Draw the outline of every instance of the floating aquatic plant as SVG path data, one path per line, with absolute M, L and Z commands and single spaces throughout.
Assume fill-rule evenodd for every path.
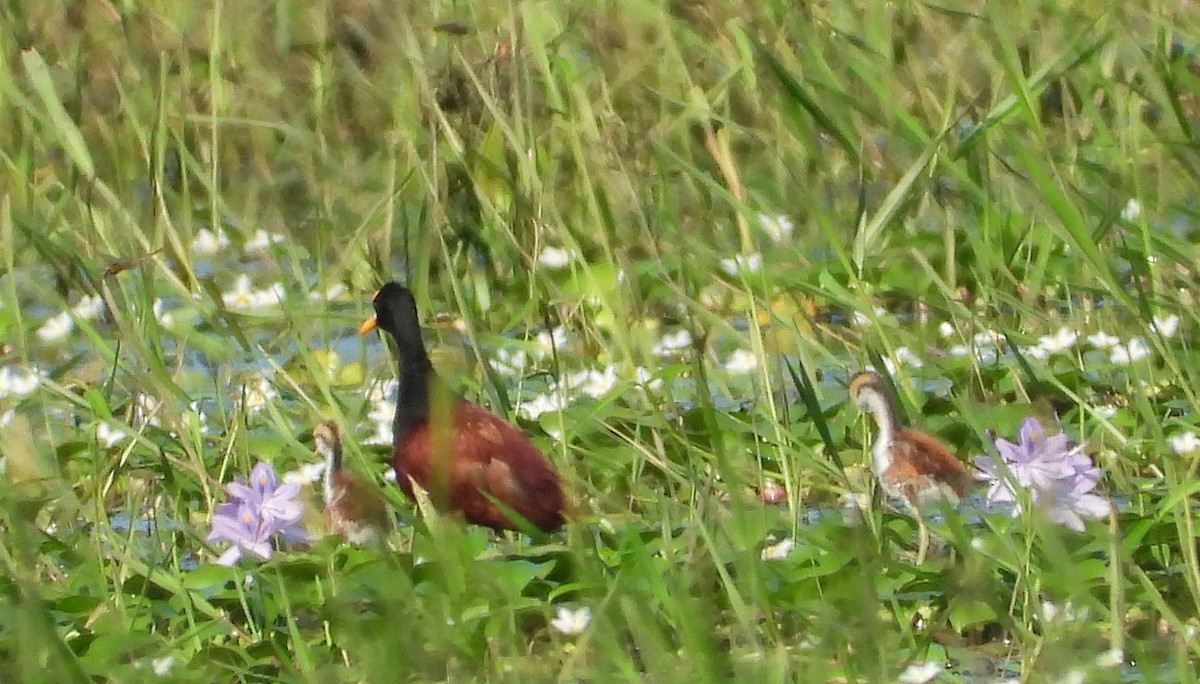
M 999 437 L 993 440 L 1001 461 L 988 457 L 976 458 L 975 465 L 990 483 L 987 494 L 988 502 L 994 504 L 1011 504 L 1014 517 L 1020 514 L 1022 509 L 1018 488 L 1027 490 L 1034 505 L 1045 513 L 1052 521 L 1078 531 L 1084 531 L 1083 518 L 1103 518 L 1111 512 L 1111 502 L 1093 492 L 1100 478 L 1100 471 L 1083 451 L 1083 445 L 1073 445 L 1064 433 L 1047 436 L 1039 421 L 1029 416 L 1022 424 L 1017 444 Z
M 219 565 L 233 566 L 248 552 L 264 561 L 270 558 L 274 549 L 273 540 L 277 537 L 288 543 L 305 543 L 308 537 L 301 524 L 305 505 L 297 499 L 301 487 L 293 483 L 279 485 L 273 468 L 265 462 L 259 462 L 251 472 L 247 483 L 239 479 L 225 486 L 229 501 L 218 506 L 212 520 L 213 527 L 207 542 L 226 541 L 234 544 L 216 560 Z

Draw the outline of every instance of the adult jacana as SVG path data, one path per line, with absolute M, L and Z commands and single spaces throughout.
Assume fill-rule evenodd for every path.
M 324 504 L 324 519 L 329 532 L 340 536 L 350 543 L 362 545 L 377 545 L 386 534 L 391 524 L 384 501 L 376 490 L 343 468 L 341 432 L 335 422 L 325 422 L 314 428 L 313 435 L 318 453 L 324 457 L 326 465 L 323 484 Z
M 920 530 L 920 543 L 917 559 L 918 563 L 923 562 L 928 543 L 928 533 L 920 511 L 924 507 L 944 501 L 954 505 L 964 496 L 973 484 L 973 479 L 961 462 L 934 437 L 903 425 L 883 378 L 873 371 L 860 371 L 852 377 L 849 384 L 849 397 L 859 408 L 873 417 L 879 431 L 872 448 L 872 467 L 878 481 L 888 496 L 903 499 L 914 511 Z
M 428 492 L 435 507 L 460 513 L 466 521 L 500 530 L 518 530 L 530 525 L 548 533 L 563 524 L 564 499 L 558 475 L 545 458 L 517 428 L 474 403 L 453 397 L 435 372 L 422 340 L 417 309 L 412 292 L 394 281 L 383 286 L 373 298 L 375 317 L 366 321 L 360 329 L 362 335 L 377 327 L 393 337 L 398 351 L 400 376 L 394 423 L 394 467 L 398 484 L 410 499 L 414 497 L 413 482 Z

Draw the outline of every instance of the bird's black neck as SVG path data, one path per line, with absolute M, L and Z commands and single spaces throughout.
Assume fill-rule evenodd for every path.
M 393 429 L 396 439 L 402 439 L 428 420 L 430 412 L 431 392 L 439 384 L 439 380 L 428 357 L 424 353 L 410 357 L 402 357 L 399 365 L 400 377 L 396 410 Z

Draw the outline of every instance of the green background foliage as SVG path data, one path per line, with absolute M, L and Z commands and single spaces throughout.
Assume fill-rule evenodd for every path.
M 1009 2 L 373 2 L 369 0 L 58 3 L 14 0 L 0 17 L 0 363 L 45 374 L 36 392 L 0 397 L 5 475 L 0 488 L 0 676 L 8 681 L 158 680 L 189 681 L 893 681 L 911 661 L 947 662 L 950 681 L 1019 676 L 1038 682 L 1083 671 L 1090 681 L 1195 679 L 1200 582 L 1194 506 L 1198 452 L 1175 454 L 1167 439 L 1196 426 L 1197 13 L 1189 3 Z M 371 388 L 396 372 L 381 343 L 352 335 L 379 283 L 397 278 L 416 291 L 438 367 L 465 395 L 518 422 L 562 473 L 576 510 L 566 531 L 544 539 L 501 538 L 420 512 L 382 477 L 391 448 L 369 445 Z M 934 523 L 943 550 L 915 565 L 913 520 L 875 505 L 857 524 L 843 519 L 842 494 L 870 491 L 865 423 L 845 405 L 845 376 L 905 348 L 922 360 L 895 369 L 902 411 L 966 459 L 986 453 L 989 429 L 1012 439 L 1025 414 L 1057 415 L 1100 465 L 1119 512 L 1076 535 L 1035 515 L 949 514 Z M 234 568 L 218 568 L 204 538 L 223 484 L 265 459 L 282 472 L 312 461 L 310 427 L 326 417 L 346 425 L 350 467 L 376 483 L 404 522 L 381 553 L 324 540 Z M 580 369 L 614 369 L 616 386 L 531 419 L 515 408 Z M 88 295 L 102 298 L 103 316 L 78 316 L 68 338 L 47 343 L 36 331 Z M 1121 364 L 1083 340 L 1099 331 L 1146 343 L 1146 358 Z M 245 273 L 257 288 L 279 285 L 275 306 L 242 308 L 223 297 Z M 549 627 L 558 607 L 590 607 L 590 627 L 574 638 Z M 531 362 L 514 381 L 483 360 L 500 348 L 529 351 Z M 1063 326 L 1081 335 L 1066 351 L 1040 357 L 1027 351 Z M 668 356 L 652 353 L 662 334 L 684 329 L 693 342 Z M 232 244 L 214 255 L 195 248 L 200 231 L 220 229 Z M 559 325 L 568 339 L 539 355 L 537 333 Z M 787 488 L 786 502 L 766 507 L 758 496 L 771 480 Z M 739 348 L 759 359 L 749 374 L 722 364 Z M 764 561 L 763 549 L 788 538 L 796 545 L 783 561 Z M 547 246 L 573 254 L 563 269 L 538 261 Z M 1008 338 L 995 358 L 977 335 L 990 329 Z M 129 433 L 113 446 L 96 437 L 100 423 Z M 762 267 L 731 269 L 721 261 L 755 254 Z M 1120 649 L 1125 667 L 1097 665 L 1106 650 Z M 767 228 L 784 220 L 795 230 L 776 240 Z M 1176 335 L 1154 324 L 1178 315 Z M 259 229 L 282 239 L 257 246 Z

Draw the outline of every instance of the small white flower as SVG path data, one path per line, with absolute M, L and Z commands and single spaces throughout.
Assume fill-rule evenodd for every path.
M 265 407 L 268 402 L 276 398 L 278 394 L 275 388 L 265 376 L 259 375 L 253 383 L 245 386 L 244 393 L 244 408 L 249 415 L 253 415 Z
M 764 547 L 761 553 L 762 560 L 767 561 L 778 561 L 786 559 L 795 547 L 795 542 L 791 539 L 785 539 L 777 543 L 768 545 Z
M 69 312 L 64 311 L 52 316 L 43 323 L 36 331 L 38 338 L 44 342 L 52 342 L 60 340 L 68 335 L 73 329 L 75 324 Z
M 729 276 L 735 276 L 742 272 L 754 273 L 760 270 L 762 265 L 762 256 L 758 252 L 748 255 L 737 254 L 732 258 L 722 259 L 719 263 L 721 269 Z
M 1094 407 L 1093 411 L 1097 417 L 1107 420 L 1112 418 L 1116 415 L 1118 410 L 1116 406 L 1105 404 L 1107 405 L 1099 405 Z
M 84 320 L 92 320 L 96 318 L 104 311 L 105 303 L 102 297 L 95 295 L 87 295 L 80 299 L 73 308 L 75 315 Z
M 556 270 L 566 267 L 575 256 L 574 252 L 561 248 L 551 246 L 547 246 L 542 250 L 537 259 L 539 264 L 547 268 Z
M 943 321 L 938 327 L 939 333 L 943 338 L 947 338 L 955 334 L 955 329 L 953 325 L 947 321 Z
M 245 274 L 240 274 L 235 281 L 234 288 L 230 291 L 222 294 L 223 303 L 231 310 L 261 308 L 279 304 L 282 300 L 284 291 L 281 283 L 275 283 L 266 288 L 256 290 L 252 288 L 249 276 Z
M 941 673 L 944 667 L 941 663 L 931 662 L 916 662 L 910 663 L 898 677 L 899 684 L 924 684 L 933 680 Z
M 340 281 L 329 286 L 322 291 L 316 291 L 310 292 L 309 297 L 310 301 L 333 301 L 344 295 L 348 292 L 347 286 Z
M 134 403 L 133 420 L 135 424 L 139 423 L 154 426 L 160 426 L 160 420 L 157 414 L 161 403 L 157 398 L 145 393 L 138 393 L 135 398 Z
M 781 215 L 773 216 L 761 213 L 757 215 L 759 223 L 762 229 L 773 242 L 779 243 L 792 235 L 794 228 L 792 221 L 787 216 Z
M 156 298 L 153 302 L 152 307 L 152 312 L 159 324 L 164 327 L 171 327 L 174 322 L 174 317 L 172 312 L 164 311 L 165 305 L 161 299 Z
M 155 676 L 162 677 L 166 677 L 171 673 L 175 660 L 173 656 L 170 655 L 158 658 L 155 658 L 150 661 L 151 670 Z
M 383 478 L 386 482 L 394 483 L 397 479 L 397 473 L 393 467 L 389 467 L 384 471 Z
M 528 401 L 524 401 L 517 407 L 517 411 L 523 415 L 528 419 L 535 420 L 542 415 L 546 413 L 561 411 L 566 407 L 565 401 L 556 393 L 538 394 L 532 399 Z
M 15 416 L 15 409 L 10 409 L 0 414 L 0 428 L 6 427 L 11 423 Z M 2 462 L 1 458 L 0 462 Z
M 564 327 L 559 326 L 549 331 L 540 331 L 536 336 L 536 342 L 540 350 L 545 354 L 550 354 L 553 350 L 563 348 L 567 343 L 567 333 Z
M 643 367 L 639 366 L 634 368 L 634 376 L 637 383 L 642 385 L 652 391 L 658 392 L 664 384 L 662 379 L 654 377 L 654 373 Z
M 270 233 L 262 228 L 255 231 L 250 240 L 247 241 L 244 246 L 245 251 L 250 252 L 261 251 L 266 249 L 272 244 L 276 244 L 281 242 L 285 239 L 283 235 Z
M 221 295 L 225 305 L 231 309 L 235 309 L 250 308 L 253 304 L 253 291 L 251 287 L 251 281 L 249 276 L 245 274 L 239 274 L 235 281 L 233 289 Z
M 1158 315 L 1154 316 L 1152 326 L 1155 331 L 1166 338 L 1172 338 L 1176 333 L 1180 323 L 1180 316 L 1173 314 L 1163 317 Z
M 1138 337 L 1132 339 L 1126 344 L 1117 344 L 1112 346 L 1110 353 L 1110 361 L 1115 364 L 1124 365 L 1136 362 L 1146 357 L 1150 354 L 1150 350 L 1143 338 Z
M 263 308 L 277 305 L 282 302 L 284 294 L 284 289 L 282 284 L 277 282 L 268 287 L 255 292 L 254 306 L 257 308 Z
M 922 368 L 924 364 L 922 360 L 906 346 L 902 346 L 897 348 L 894 353 L 894 358 L 897 363 L 905 364 L 914 368 Z
M 286 484 L 295 484 L 302 487 L 310 485 L 321 480 L 326 467 L 326 462 L 314 462 L 301 465 L 298 469 L 286 472 L 282 477 L 282 481 Z
M 673 333 L 667 333 L 662 336 L 651 351 L 656 355 L 661 356 L 668 356 L 673 355 L 693 344 L 693 338 L 689 330 L 681 329 Z
M 573 610 L 565 607 L 556 608 L 556 616 L 551 622 L 551 626 L 560 633 L 567 636 L 575 636 L 584 632 L 590 624 L 592 615 L 589 607 L 585 606 Z
M 990 329 L 977 333 L 974 337 L 974 343 L 978 346 L 998 345 L 1006 341 L 1005 335 Z
M 1111 648 L 1101 653 L 1096 660 L 1096 665 L 1102 668 L 1110 669 L 1119 667 L 1124 664 L 1124 654 L 1122 650 L 1118 648 Z
M 1051 352 L 1045 348 L 1039 345 L 1034 345 L 1036 346 L 1024 347 L 1021 350 L 1024 355 L 1028 357 L 1039 361 L 1043 361 L 1049 358 Z
M 501 374 L 512 377 L 521 375 L 529 363 L 528 356 L 525 351 L 520 349 L 512 350 L 505 348 L 501 348 L 496 351 L 490 360 L 491 365 Z
M 1183 455 L 1200 449 L 1200 439 L 1194 431 L 1188 431 L 1183 433 L 1171 436 L 1169 442 L 1172 449 L 1176 454 Z
M 1140 217 L 1141 211 L 1140 203 L 1134 198 L 1130 198 L 1121 212 L 1121 217 L 1124 221 L 1131 222 L 1136 220 Z
M 40 382 L 40 374 L 33 370 L 28 370 L 18 366 L 11 366 L 0 366 L 0 399 L 10 396 L 24 396 L 33 392 L 38 386 Z
M 203 255 L 211 255 L 216 253 L 230 244 L 229 239 L 222 229 L 218 228 L 213 231 L 206 229 L 201 229 L 197 232 L 192 245 L 193 252 Z
M 1119 337 L 1113 336 L 1101 331 L 1087 337 L 1087 340 L 1091 346 L 1097 349 L 1108 349 L 1122 342 Z
M 750 373 L 758 367 L 758 359 L 752 352 L 741 349 L 736 349 L 728 358 L 724 365 L 725 370 L 731 373 L 740 374 Z
M 855 311 L 851 316 L 851 321 L 854 326 L 859 327 L 867 327 L 873 323 L 873 319 L 863 312 Z M 876 318 L 885 316 L 888 312 L 882 307 L 874 306 L 873 311 Z
M 1074 346 L 1078 338 L 1078 333 L 1070 328 L 1064 327 L 1060 327 L 1058 331 L 1052 336 L 1043 336 L 1039 338 L 1039 346 L 1047 352 L 1052 354 L 1066 351 Z
M 103 448 L 111 448 L 123 440 L 127 437 L 126 433 L 111 427 L 107 422 L 100 422 L 96 428 L 96 435 L 97 441 Z
M 588 370 L 573 374 L 566 379 L 566 387 L 570 390 L 578 390 L 583 394 L 592 398 L 598 398 L 605 395 L 617 385 L 617 376 L 614 368 L 610 366 L 603 371 Z

